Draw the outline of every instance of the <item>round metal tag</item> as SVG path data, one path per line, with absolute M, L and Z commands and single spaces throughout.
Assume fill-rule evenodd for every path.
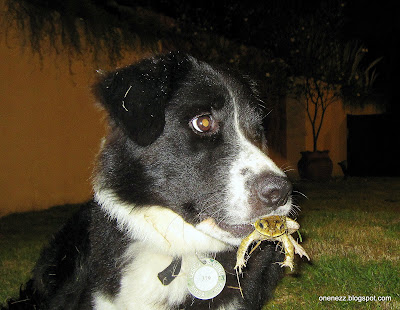
M 224 269 L 222 265 L 217 261 L 213 259 L 209 258 L 204 258 L 199 261 L 193 265 L 189 272 L 187 285 L 190 292 L 194 297 L 204 300 L 211 299 L 218 295 L 223 289 L 225 285 L 226 281 L 226 274 Z

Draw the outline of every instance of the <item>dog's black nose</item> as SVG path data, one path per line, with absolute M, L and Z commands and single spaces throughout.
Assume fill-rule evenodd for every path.
M 264 202 L 268 207 L 276 208 L 283 205 L 287 202 L 290 195 L 292 191 L 292 186 L 288 179 L 285 177 L 273 175 L 268 175 L 258 180 L 257 191 L 258 196 L 260 200 Z

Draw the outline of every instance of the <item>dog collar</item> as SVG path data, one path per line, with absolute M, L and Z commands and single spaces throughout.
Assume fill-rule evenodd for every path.
M 173 258 L 173 259 L 169 266 L 167 266 L 164 270 L 159 273 L 158 274 L 158 278 L 163 285 L 166 286 L 168 285 L 178 276 L 181 269 L 182 259 L 181 257 L 176 257 L 178 258 Z

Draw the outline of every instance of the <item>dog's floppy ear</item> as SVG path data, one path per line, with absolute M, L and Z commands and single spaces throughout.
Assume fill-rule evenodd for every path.
M 144 146 L 151 144 L 163 131 L 165 123 L 165 111 L 166 105 L 173 93 L 177 89 L 179 81 L 186 73 L 189 70 L 190 62 L 188 57 L 178 52 L 174 52 L 165 55 L 144 60 L 136 64 L 129 66 L 106 75 L 104 79 L 95 85 L 94 90 L 102 105 L 106 108 L 112 119 L 117 125 L 123 128 L 130 137 L 139 145 Z

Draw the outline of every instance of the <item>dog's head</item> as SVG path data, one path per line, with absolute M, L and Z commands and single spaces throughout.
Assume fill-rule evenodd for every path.
M 138 208 L 142 206 L 159 206 L 171 209 L 186 221 L 201 230 L 222 240 L 239 240 L 252 229 L 251 224 L 260 217 L 276 214 L 287 215 L 291 208 L 291 186 L 285 175 L 267 155 L 265 137 L 262 124 L 263 108 L 251 81 L 226 70 L 217 68 L 180 53 L 172 53 L 146 60 L 107 75 L 95 88 L 97 96 L 110 115 L 110 132 L 100 154 L 95 183 L 95 194 L 106 191 L 121 202 Z

